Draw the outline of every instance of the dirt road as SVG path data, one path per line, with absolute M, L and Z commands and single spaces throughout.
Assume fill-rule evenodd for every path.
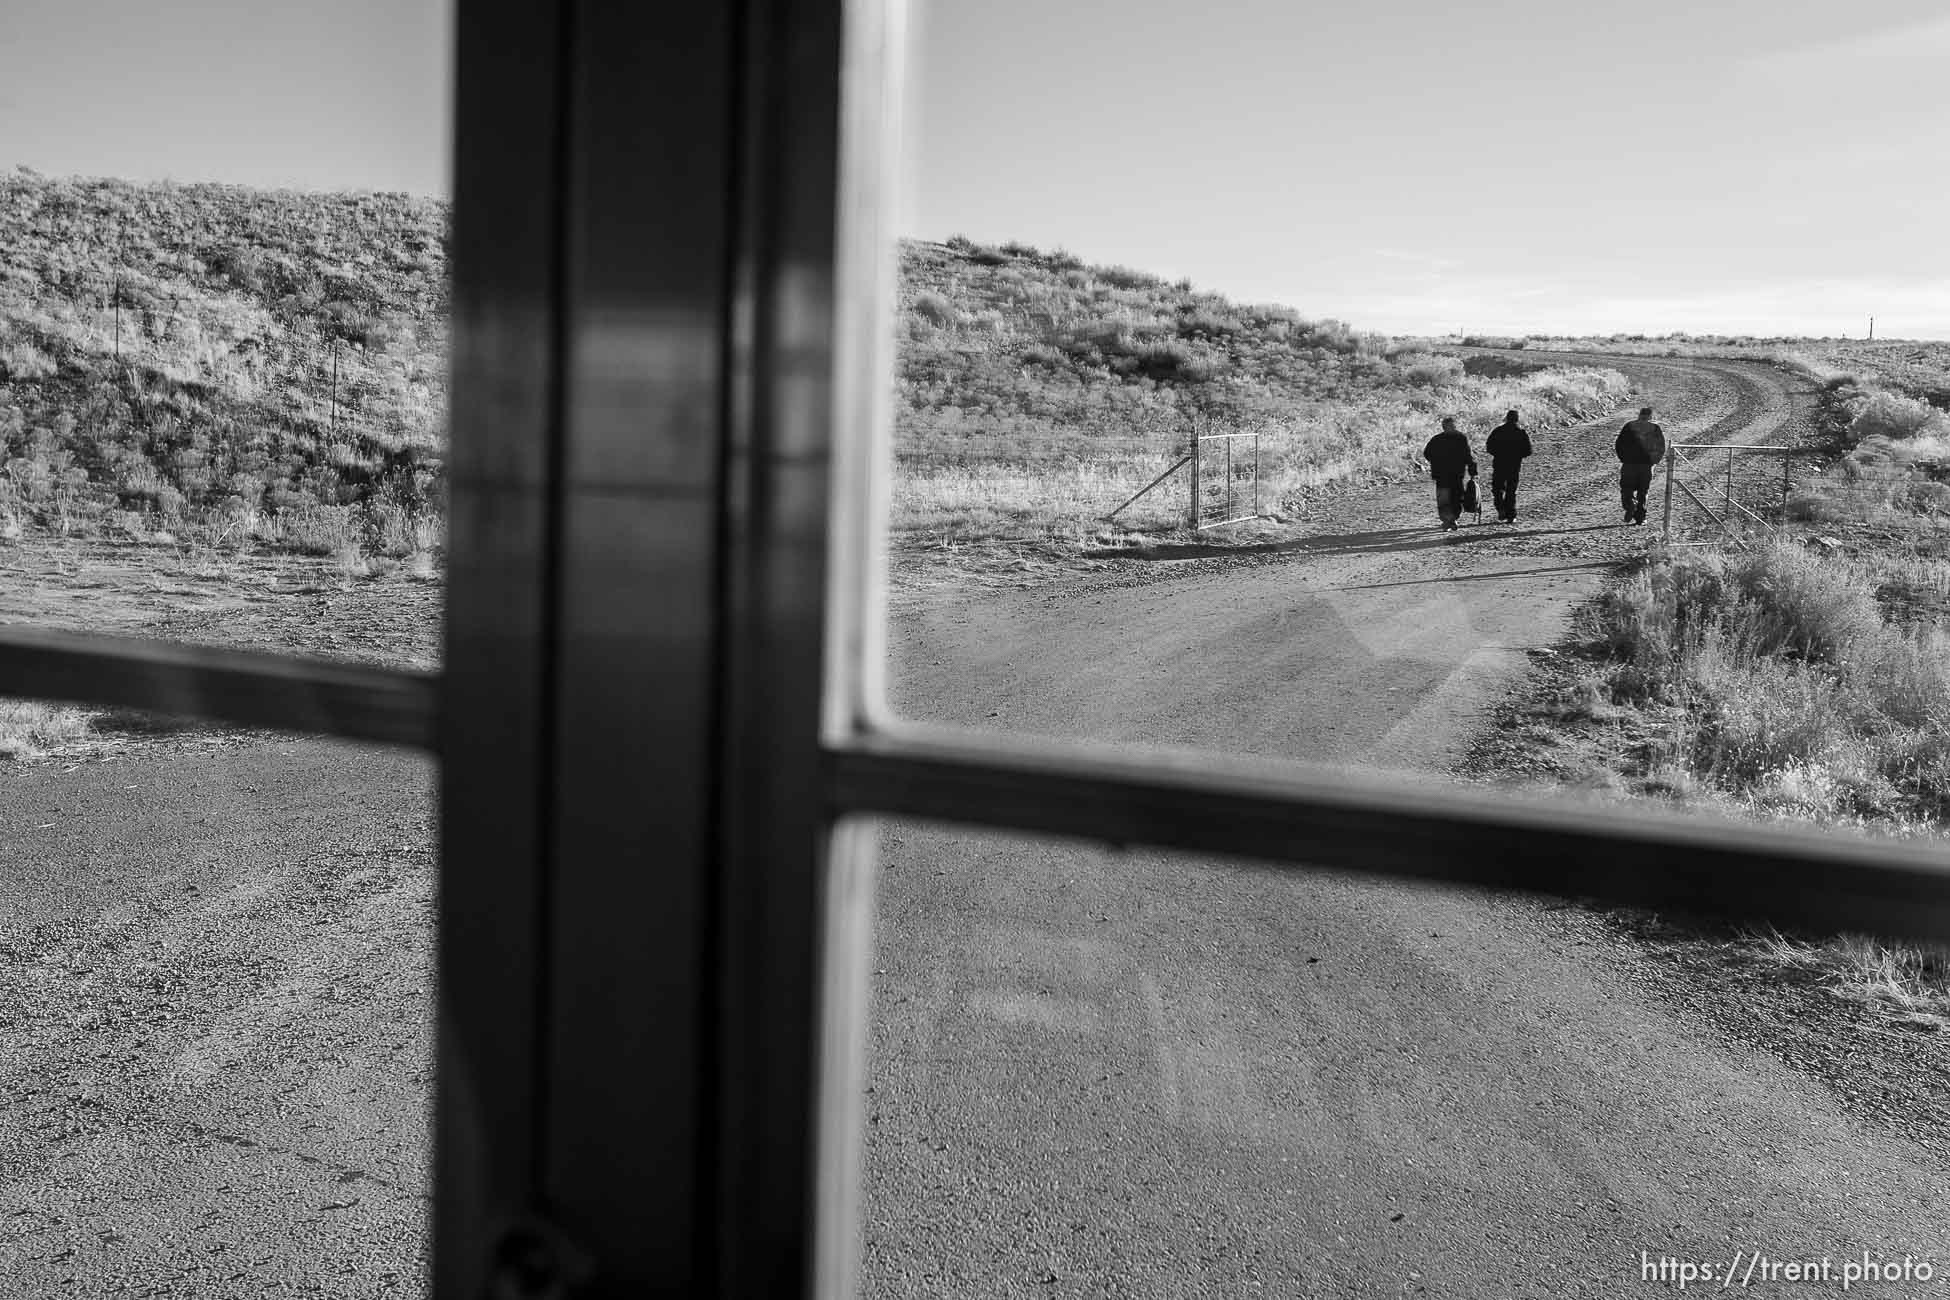
M 1534 902 L 900 825 L 887 830 L 869 1110 L 864 1273 L 868 1295 L 1612 1296 L 1663 1291 L 1641 1253 L 1727 1261 L 1740 1249 L 1786 1255 L 1926 1256 L 1946 1266 L 1942 1161 L 1896 1132 L 1851 1120 L 1826 1088 L 1677 1014 L 1638 986 L 1634 957 Z M 1444 778 L 1502 692 L 1520 688 L 1526 651 L 1555 641 L 1572 606 L 1596 590 L 1610 564 L 1646 546 L 1651 529 L 1621 527 L 1610 446 L 1623 413 L 1586 427 L 1538 437 L 1516 524 L 1438 534 L 1424 483 L 1362 493 L 1321 509 L 1304 536 L 1253 556 L 1181 554 L 1101 578 L 905 612 L 895 627 L 897 703 L 905 713 L 972 726 L 1287 755 Z M 1759 441 L 1788 434 L 1802 407 L 1777 372 L 1739 365 L 1604 360 L 1628 372 L 1675 439 Z M 1855 1294 L 1918 1294 L 1913 1285 Z

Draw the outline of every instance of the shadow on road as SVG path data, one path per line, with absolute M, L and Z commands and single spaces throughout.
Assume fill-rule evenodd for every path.
M 1606 523 L 1571 528 L 1525 529 L 1488 524 L 1465 525 L 1451 533 L 1442 532 L 1434 525 L 1312 537 L 1240 546 L 1209 544 L 1179 544 L 1140 551 L 1105 548 L 1084 552 L 1090 557 L 1166 561 L 1226 555 L 1297 553 L 1333 555 L 1400 552 L 1487 541 L 1507 541 L 1615 529 L 1625 525 Z

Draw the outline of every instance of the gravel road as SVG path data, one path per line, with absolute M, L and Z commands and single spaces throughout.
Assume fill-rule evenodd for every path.
M 423 1293 L 427 1102 L 430 1092 L 434 768 L 423 757 L 317 741 L 204 735 L 119 760 L 22 765 L 0 775 L 0 1036 L 0 1296 L 349 1297 Z
M 1673 1289 L 1643 1276 L 1643 1254 L 1729 1261 L 1737 1249 L 1786 1256 L 1924 1256 L 1947 1268 L 1942 1159 L 1893 1129 L 1853 1118 L 1825 1085 L 1718 1033 L 1632 979 L 1633 956 L 1592 927 L 1559 923 L 1549 903 L 899 824 L 886 831 L 868 1112 L 863 1272 L 868 1296 L 1617 1296 Z M 1754 442 L 1791 436 L 1808 403 L 1779 372 L 1742 364 L 1645 362 L 1605 357 L 1640 389 L 1615 417 L 1538 437 L 1515 524 L 1437 533 L 1425 483 L 1378 489 L 1322 504 L 1297 537 L 1249 555 L 1183 551 L 1085 580 L 906 611 L 894 627 L 896 700 L 903 713 L 978 727 L 1259 752 L 1402 772 L 1409 781 L 1444 781 L 1503 692 L 1521 689 L 1527 650 L 1552 644 L 1612 563 L 1645 548 L 1653 530 L 1620 526 L 1611 436 L 1637 405 L 1652 404 L 1674 439 Z M 1917 1295 L 1915 1284 L 1852 1293 Z

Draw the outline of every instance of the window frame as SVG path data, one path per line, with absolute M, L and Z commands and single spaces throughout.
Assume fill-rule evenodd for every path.
M 678 1288 L 728 1295 L 847 1294 L 853 1280 L 866 953 L 871 940 L 873 818 L 888 816 L 1749 917 L 1793 927 L 1939 939 L 1950 932 L 1950 879 L 1940 849 L 1478 797 L 1276 762 L 966 733 L 892 717 L 883 690 L 893 171 L 904 35 L 902 0 L 746 0 L 719 8 L 460 0 L 457 32 L 452 457 L 446 665 L 434 675 L 98 636 L 0 629 L 5 694 L 142 708 L 425 749 L 440 758 L 442 797 L 435 1295 L 609 1295 Z

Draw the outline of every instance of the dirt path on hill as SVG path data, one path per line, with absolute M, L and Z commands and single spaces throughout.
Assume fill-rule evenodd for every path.
M 1726 1262 L 1739 1250 L 1790 1256 L 1926 1256 L 1950 1272 L 1942 1198 L 1950 1163 L 1911 1133 L 1856 1114 L 1825 1084 L 1749 1047 L 1662 994 L 1636 950 L 1533 901 L 897 824 L 886 831 L 868 1117 L 864 1271 L 867 1295 L 1621 1296 L 1671 1290 L 1644 1277 L 1645 1253 Z M 1653 530 L 1620 526 L 1611 443 L 1626 410 L 1581 428 L 1538 436 L 1515 524 L 1437 533 L 1427 484 L 1375 489 L 1322 505 L 1295 536 L 1253 553 L 1182 551 L 1082 580 L 900 611 L 892 632 L 896 705 L 904 713 L 968 726 L 1275 754 L 1444 779 L 1504 691 L 1522 690 L 1529 651 L 1551 645 L 1612 564 L 1646 548 Z M 1602 358 L 1631 377 L 1675 440 L 1764 441 L 1791 436 L 1807 405 L 1780 373 L 1753 365 Z M 1858 1285 L 1853 1294 L 1923 1294 Z

